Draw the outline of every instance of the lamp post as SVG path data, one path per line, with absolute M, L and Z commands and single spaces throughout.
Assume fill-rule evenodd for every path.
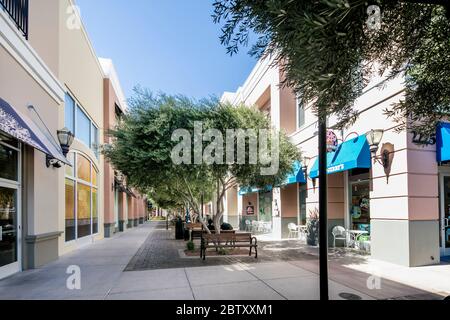
M 311 160 L 311 158 L 305 156 L 303 157 L 302 158 L 302 170 L 305 176 L 305 179 L 307 175 L 307 171 Z
M 328 278 L 328 238 L 327 205 L 327 125 L 325 108 L 319 108 L 319 128 L 318 132 L 319 148 L 319 228 L 319 264 L 320 276 L 319 274 L 320 282 L 320 300 L 325 301 L 329 301 Z

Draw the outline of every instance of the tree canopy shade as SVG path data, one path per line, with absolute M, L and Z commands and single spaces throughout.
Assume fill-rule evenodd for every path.
M 223 33 L 220 39 L 230 54 L 236 53 L 240 46 L 248 44 L 250 31 L 260 36 L 249 52 L 254 55 L 271 54 L 286 72 L 285 83 L 301 94 L 304 99 L 311 101 L 317 113 L 334 114 L 340 119 L 339 127 L 351 124 L 358 115 L 353 109 L 354 100 L 359 97 L 375 69 L 381 74 L 388 71 L 388 77 L 405 76 L 405 97 L 403 101 L 394 105 L 386 111 L 387 116 L 394 117 L 402 128 L 419 131 L 423 134 L 434 134 L 436 122 L 448 116 L 450 108 L 450 2 L 446 0 L 375 0 L 371 1 L 359 0 L 219 0 L 214 2 L 214 22 L 222 24 Z M 368 9 L 370 4 L 380 7 L 380 28 L 376 28 L 377 13 Z
M 218 224 L 223 213 L 223 199 L 227 190 L 237 184 L 262 187 L 281 184 L 292 169 L 294 161 L 299 159 L 299 154 L 297 149 L 284 134 L 276 132 L 271 128 L 270 121 L 264 114 L 253 108 L 223 104 L 214 99 L 195 101 L 182 96 L 154 95 L 146 90 L 138 89 L 130 102 L 131 110 L 117 127 L 110 132 L 113 138 L 113 143 L 104 149 L 104 154 L 114 167 L 128 177 L 129 184 L 145 192 L 159 204 L 171 207 L 182 204 L 193 209 L 196 214 L 200 213 L 200 199 L 204 197 L 206 201 L 213 199 L 216 201 L 215 223 Z M 249 128 L 257 132 L 265 130 L 270 134 L 267 144 L 255 139 L 257 150 L 264 150 L 265 145 L 269 151 L 274 144 L 278 146 L 278 156 L 274 159 L 276 170 L 268 174 L 260 174 L 267 165 L 260 152 L 258 160 L 254 163 L 249 160 L 254 156 L 251 144 L 251 136 L 243 136 L 245 145 L 242 150 L 245 161 L 240 163 L 239 143 L 242 136 L 235 134 L 228 138 L 227 131 L 248 133 Z M 196 150 L 200 145 L 200 159 L 197 158 Z M 200 133 L 196 130 L 201 123 Z M 185 160 L 178 163 L 178 158 Z

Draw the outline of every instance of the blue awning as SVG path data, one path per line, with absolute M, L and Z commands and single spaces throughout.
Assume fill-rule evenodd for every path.
M 5 101 L 0 98 L 0 130 L 26 144 L 60 161 L 66 164 L 71 165 L 69 161 L 65 158 L 60 149 L 55 146 L 31 119 L 15 110 Z
M 327 173 L 329 174 L 336 173 L 358 168 L 371 169 L 371 158 L 370 149 L 365 136 L 359 136 L 359 137 L 349 140 L 339 145 L 335 152 L 331 152 L 327 154 Z M 319 176 L 319 169 L 318 158 L 310 171 L 310 177 L 314 179 Z
M 283 185 L 287 185 L 296 183 L 300 183 L 305 184 L 306 182 L 305 176 L 302 168 L 302 164 L 298 161 L 295 161 L 295 162 L 293 166 L 291 174 L 289 174 Z
M 450 161 L 450 123 L 446 123 L 442 122 L 438 124 L 437 129 L 436 140 L 437 162 L 439 162 Z
M 244 187 L 240 188 L 239 193 L 240 197 L 241 196 L 252 193 L 257 193 L 261 191 L 268 192 L 272 191 L 273 188 L 270 186 L 268 186 L 263 189 L 258 188 L 254 187 Z

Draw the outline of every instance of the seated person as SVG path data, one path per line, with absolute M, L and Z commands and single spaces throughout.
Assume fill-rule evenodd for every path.
M 223 223 L 221 226 L 221 230 L 228 231 L 234 230 L 233 229 L 233 228 L 231 224 L 227 223 Z
M 208 226 L 207 226 L 210 231 L 211 231 L 215 230 L 214 223 L 213 225 L 213 221 L 214 220 L 210 219 L 208 221 Z

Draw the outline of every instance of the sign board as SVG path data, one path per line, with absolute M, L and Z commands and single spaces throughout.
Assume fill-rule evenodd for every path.
M 338 139 L 336 135 L 332 130 L 328 130 L 327 133 L 326 139 L 327 143 L 327 152 L 332 152 L 336 151 L 338 144 Z

